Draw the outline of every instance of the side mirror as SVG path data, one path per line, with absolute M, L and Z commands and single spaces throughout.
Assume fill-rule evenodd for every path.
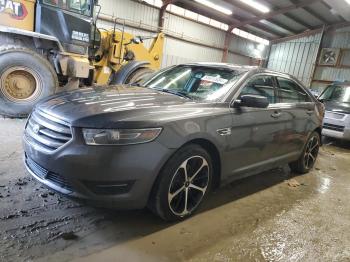
M 241 98 L 241 100 L 236 100 L 234 103 L 234 107 L 237 108 L 243 107 L 262 108 L 267 108 L 269 104 L 269 102 L 267 98 L 263 96 L 255 95 L 243 95 Z

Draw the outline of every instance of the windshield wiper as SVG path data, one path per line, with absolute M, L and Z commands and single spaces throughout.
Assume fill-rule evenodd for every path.
M 159 88 L 158 90 L 158 88 L 155 90 L 162 92 L 171 94 L 175 95 L 189 99 L 191 99 L 192 101 L 193 98 L 184 92 L 171 90 L 167 89 L 163 89 Z

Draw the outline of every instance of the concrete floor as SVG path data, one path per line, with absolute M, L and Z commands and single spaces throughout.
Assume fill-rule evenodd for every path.
M 22 165 L 21 137 L 25 120 L 0 119 L 0 261 L 138 261 L 230 261 L 350 261 L 350 144 L 330 141 L 322 148 L 315 170 L 309 174 L 297 177 L 285 167 L 267 172 L 227 185 L 211 195 L 198 214 L 183 222 L 175 224 L 165 223 L 146 210 L 122 212 L 97 209 L 74 202 L 47 190 L 31 179 L 25 172 Z

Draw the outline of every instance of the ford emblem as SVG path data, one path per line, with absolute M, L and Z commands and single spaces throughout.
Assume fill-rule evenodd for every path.
M 35 125 L 34 123 L 33 128 L 34 133 L 38 134 L 41 128 L 40 125 L 36 124 Z

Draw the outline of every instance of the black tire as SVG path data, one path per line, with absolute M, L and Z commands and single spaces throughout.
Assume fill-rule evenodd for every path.
M 321 144 L 320 135 L 316 132 L 312 132 L 312 133 L 309 137 L 305 145 L 302 153 L 298 160 L 289 164 L 290 167 L 292 171 L 296 173 L 303 174 L 307 173 L 313 168 L 318 156 L 319 148 Z
M 136 83 L 141 80 L 148 75 L 153 73 L 154 72 L 152 69 L 148 68 L 144 67 L 146 68 L 139 68 L 137 69 L 128 76 L 123 82 L 123 84 L 131 84 Z M 113 74 L 110 83 L 111 85 L 119 83 L 118 76 L 119 78 L 119 76 L 117 72 L 113 72 Z
M 139 68 L 139 69 L 132 73 L 128 78 L 126 82 L 126 84 L 131 84 L 136 83 L 141 80 L 148 75 L 149 75 L 155 72 L 152 69 L 148 68 Z
M 58 81 L 56 73 L 50 63 L 44 58 L 35 52 L 25 48 L 13 46 L 9 46 L 8 48 L 2 48 L 0 55 L 0 114 L 11 117 L 24 117 L 29 114 L 36 103 L 42 99 L 54 94 L 58 85 Z M 32 90 L 28 90 L 28 94 L 22 97 L 18 96 L 13 96 L 6 86 L 10 81 L 10 74 L 23 74 L 27 80 L 34 79 Z
M 162 169 L 155 184 L 150 198 L 149 205 L 150 209 L 158 216 L 167 221 L 173 221 L 182 220 L 192 215 L 198 208 L 210 191 L 212 182 L 213 167 L 211 158 L 207 151 L 198 145 L 194 144 L 189 144 L 178 150 L 168 161 Z M 188 173 L 188 180 L 185 182 L 184 164 Z M 185 204 L 186 194 L 188 198 L 187 204 Z M 196 174 L 197 168 L 199 172 Z M 197 189 L 194 188 L 195 185 Z

